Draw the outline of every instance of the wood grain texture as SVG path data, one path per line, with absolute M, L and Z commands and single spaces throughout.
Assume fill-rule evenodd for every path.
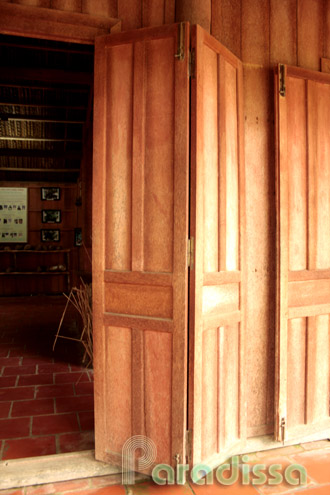
M 323 20 L 324 18 L 323 3 L 316 0 L 298 0 L 297 7 L 297 26 L 298 48 L 298 65 L 302 67 L 315 70 L 319 70 L 320 66 L 320 58 L 323 54 L 323 31 L 324 25 Z
M 325 8 L 324 21 L 324 52 L 323 56 L 329 59 L 330 57 L 330 0 L 325 0 L 324 4 Z
M 270 0 L 270 61 L 271 65 L 282 63 L 296 65 L 297 61 L 297 4 L 296 0 L 284 0 L 280 2 L 274 0 Z
M 211 34 L 219 41 L 238 57 L 241 57 L 241 0 L 212 0 Z
M 32 6 L 13 4 L 15 3 L 3 3 L 1 6 L 0 29 L 3 34 L 49 39 L 68 42 L 79 43 L 93 44 L 96 37 L 110 33 L 112 29 L 118 29 L 118 19 L 108 18 L 97 16 L 91 16 L 74 12 L 67 12 L 53 9 L 39 8 Z
M 122 31 L 128 31 L 142 27 L 142 2 L 134 0 L 118 0 L 117 4 L 118 12 L 118 17 L 122 22 Z
M 122 444 L 133 434 L 145 434 L 156 443 L 158 455 L 157 462 L 173 463 L 176 453 L 183 459 L 185 454 L 186 405 L 187 399 L 187 265 L 186 261 L 188 226 L 188 56 L 183 62 L 175 58 L 178 42 L 179 24 L 160 28 L 152 28 L 113 35 L 99 40 L 95 50 L 100 52 L 97 57 L 96 110 L 101 112 L 94 129 L 98 132 L 95 140 L 96 154 L 94 181 L 94 194 L 99 195 L 93 233 L 97 241 L 96 253 L 102 260 L 95 261 L 96 279 L 102 283 L 95 291 L 96 303 L 96 336 L 97 390 L 101 396 L 96 401 L 98 424 L 96 428 L 96 455 L 98 459 L 110 460 L 121 455 Z M 135 390 L 126 386 L 124 391 L 126 404 L 130 409 L 127 422 L 107 420 L 118 413 L 118 403 L 113 410 L 108 388 L 113 376 L 120 385 L 122 378 L 134 384 Z M 118 350 L 124 356 L 130 351 L 131 365 L 113 366 L 104 354 L 106 348 Z M 184 43 L 186 49 L 190 30 L 186 24 Z
M 52 9 L 62 10 L 76 12 L 82 12 L 82 0 L 51 0 L 51 4 L 50 5 Z
M 244 68 L 245 136 L 246 192 L 246 263 L 249 268 L 246 273 L 247 295 L 246 322 L 247 342 L 246 360 L 247 373 L 250 378 L 247 384 L 247 399 L 249 435 L 269 433 L 269 423 L 273 428 L 274 394 L 274 379 L 275 287 L 276 259 L 274 251 L 276 226 L 274 188 L 275 181 L 273 137 L 270 131 L 270 122 L 272 117 L 271 90 L 271 83 L 268 70 L 246 66 Z
M 269 65 L 269 22 L 270 10 L 269 3 L 262 0 L 247 0 L 242 2 L 242 59 L 244 63 L 249 63 L 267 66 Z
M 192 162 L 191 185 L 191 235 L 195 240 L 195 257 L 190 279 L 191 306 L 190 311 L 190 366 L 191 394 L 189 414 L 190 426 L 193 430 L 193 453 L 192 462 L 215 462 L 234 445 L 244 441 L 246 429 L 244 375 L 244 318 L 245 303 L 244 246 L 242 234 L 245 217 L 245 187 L 242 130 L 242 66 L 237 58 L 204 30 L 197 25 L 192 32 L 192 46 L 196 54 L 196 77 L 192 79 L 192 139 L 191 150 Z M 232 414 L 225 405 L 230 402 Z
M 36 7 L 49 8 L 50 6 L 50 1 L 52 0 L 12 0 L 12 3 L 14 3 L 22 5 L 32 6 Z
M 278 95 L 278 81 L 275 86 L 276 96 L 278 176 L 277 180 L 278 220 L 278 294 L 279 312 L 277 324 L 277 395 L 276 405 L 277 419 L 277 436 L 281 438 L 281 418 L 287 419 L 286 438 L 296 438 L 330 426 L 330 418 L 328 398 L 330 377 L 329 360 L 330 267 L 328 229 L 324 228 L 330 213 L 330 197 L 328 192 L 330 173 L 330 139 L 329 134 L 330 76 L 320 73 L 286 66 L 286 96 Z
M 143 18 L 142 23 L 143 27 L 148 27 L 171 23 L 175 21 L 175 4 L 174 0 L 142 0 L 142 16 Z
M 202 2 L 198 0 L 176 0 L 175 4 L 176 16 L 176 21 L 179 22 L 188 21 L 192 25 L 197 24 L 199 25 L 208 32 L 210 32 L 211 24 L 211 0 L 206 0 Z
M 110 17 L 114 18 L 118 17 L 117 6 L 117 0 L 99 0 L 96 2 L 92 0 L 81 0 L 81 8 L 83 13 L 92 15 L 96 15 L 106 17 Z

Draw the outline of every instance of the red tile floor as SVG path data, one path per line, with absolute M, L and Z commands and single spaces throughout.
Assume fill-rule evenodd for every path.
M 0 298 L 0 460 L 86 450 L 94 448 L 93 387 L 93 377 L 92 370 L 87 370 L 81 366 L 82 351 L 81 344 L 67 340 L 60 339 L 52 351 L 52 346 L 65 303 L 64 296 L 49 297 L 41 296 L 14 298 Z M 68 313 L 61 334 L 72 335 L 76 331 L 76 318 L 73 310 Z
M 291 464 L 299 464 L 305 467 L 307 474 L 307 483 L 302 486 L 295 486 L 285 482 L 272 486 L 269 481 L 272 477 L 268 476 L 266 482 L 257 486 L 253 485 L 251 481 L 243 486 L 241 474 L 235 484 L 228 486 L 221 484 L 216 481 L 212 485 L 200 486 L 189 481 L 182 485 L 159 486 L 151 482 L 138 482 L 134 485 L 124 486 L 120 484 L 120 478 L 117 485 L 112 485 L 112 476 L 103 476 L 72 481 L 61 482 L 0 491 L 0 495 L 109 495 L 276 495 L 330 495 L 330 442 L 324 441 L 311 443 L 251 454 L 248 455 L 249 461 L 244 460 L 244 465 L 262 464 L 268 468 L 262 470 L 267 473 L 269 464 L 279 464 L 283 467 L 278 471 L 283 474 L 287 466 Z

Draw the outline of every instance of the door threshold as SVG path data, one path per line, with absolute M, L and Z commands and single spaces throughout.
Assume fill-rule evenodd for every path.
M 110 477 L 109 485 L 121 483 L 121 478 L 122 468 L 95 460 L 95 454 L 94 450 L 80 452 L 68 453 L 16 459 L 0 461 L 0 489 L 18 488 L 28 486 L 80 479 L 101 476 L 109 476 L 113 477 L 113 484 Z

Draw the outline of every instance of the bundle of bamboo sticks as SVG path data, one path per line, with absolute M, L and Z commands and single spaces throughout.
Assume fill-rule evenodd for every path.
M 80 287 L 73 287 L 68 295 L 64 294 L 67 299 L 66 304 L 57 331 L 53 345 L 53 351 L 57 341 L 60 338 L 76 341 L 81 343 L 85 350 L 83 358 L 83 363 L 86 363 L 86 367 L 91 367 L 93 363 L 93 338 L 92 315 L 92 284 L 86 284 L 81 278 L 81 283 Z M 79 338 L 75 338 L 62 335 L 59 334 L 62 326 L 67 309 L 70 303 L 74 306 L 81 316 L 82 322 L 82 330 Z

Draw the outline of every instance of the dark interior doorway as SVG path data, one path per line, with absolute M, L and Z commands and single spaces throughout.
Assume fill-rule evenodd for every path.
M 63 292 L 68 293 L 72 287 L 79 287 L 81 279 L 87 284 L 91 283 L 91 200 L 92 178 L 92 118 L 94 46 L 0 35 L 0 188 L 26 188 L 28 192 L 28 238 L 25 244 L 15 237 L 2 236 L 0 244 L 0 392 L 0 460 L 90 449 L 94 445 L 93 422 L 93 373 L 90 367 L 87 371 L 82 362 L 84 350 L 81 344 L 74 341 L 59 339 L 53 352 L 54 339 L 66 302 Z M 60 334 L 73 338 L 79 337 L 81 328 L 80 316 L 70 304 Z M 48 221 L 46 215 L 54 210 L 59 212 L 60 222 Z M 59 198 L 48 199 L 41 193 L 48 190 L 59 191 Z M 58 231 L 54 238 L 49 238 L 50 231 Z

